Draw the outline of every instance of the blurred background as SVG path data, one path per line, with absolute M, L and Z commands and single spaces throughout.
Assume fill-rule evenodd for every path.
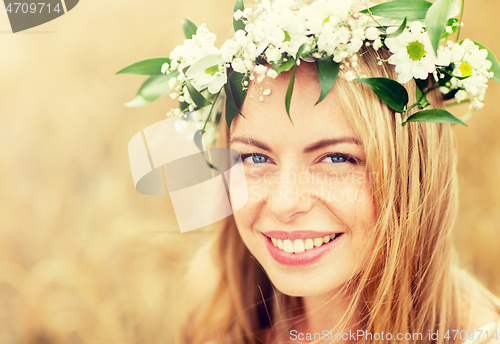
M 218 45 L 232 34 L 232 0 L 189 0 L 177 1 L 147 0 L 83 0 L 71 11 L 56 20 L 20 33 L 12 34 L 6 12 L 0 11 L 0 335 L 0 343 L 170 343 L 178 309 L 179 279 L 195 249 L 210 235 L 197 231 L 180 234 L 168 196 L 146 196 L 135 192 L 129 166 L 127 145 L 130 138 L 145 127 L 162 120 L 175 103 L 166 98 L 142 108 L 128 108 L 122 105 L 131 100 L 145 77 L 132 75 L 113 75 L 119 69 L 139 60 L 168 55 L 175 46 L 183 42 L 181 19 L 188 17 L 198 24 L 204 23 L 218 36 Z M 500 124 L 500 84 L 490 82 L 485 107 L 468 122 L 469 128 L 455 127 L 459 145 L 460 213 L 456 227 L 456 242 L 464 264 L 496 293 L 500 293 L 500 135 L 496 132 Z M 462 36 L 481 42 L 500 57 L 498 18 L 500 2 L 488 0 L 467 1 Z M 466 107 L 454 107 L 457 114 L 466 113 Z

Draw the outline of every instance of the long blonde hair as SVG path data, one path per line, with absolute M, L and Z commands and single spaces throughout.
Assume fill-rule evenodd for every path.
M 344 320 L 348 320 L 361 309 L 361 328 L 371 333 L 383 333 L 422 334 L 422 338 L 402 339 L 399 343 L 414 343 L 418 341 L 437 343 L 455 343 L 461 340 L 445 339 L 441 334 L 435 341 L 428 338 L 428 334 L 438 331 L 442 334 L 448 330 L 468 329 L 472 305 L 482 305 L 500 313 L 500 301 L 465 271 L 459 268 L 453 245 L 453 226 L 457 215 L 458 201 L 456 166 L 456 143 L 450 124 L 422 123 L 411 123 L 403 127 L 400 114 L 395 113 L 380 101 L 371 90 L 357 82 L 348 82 L 340 77 L 334 87 L 344 101 L 343 106 L 365 150 L 369 172 L 378 176 L 372 183 L 374 203 L 378 217 L 374 235 L 375 244 L 366 268 L 344 286 L 344 291 L 350 289 L 353 296 Z M 200 344 L 212 340 L 218 343 L 258 343 L 266 340 L 264 336 L 271 327 L 279 340 L 296 320 L 303 316 L 301 298 L 287 296 L 276 290 L 240 238 L 232 216 L 219 223 L 224 228 L 214 243 L 213 252 L 215 265 L 219 270 L 217 286 L 186 319 L 182 337 L 186 343 Z M 377 65 L 377 55 L 372 49 L 363 53 L 359 62 L 362 69 L 369 77 L 380 76 L 396 79 L 392 65 Z M 218 146 L 227 147 L 229 134 L 223 117 Z M 427 96 L 433 107 L 443 107 L 441 96 L 437 89 Z M 410 96 L 410 104 L 415 102 L 415 85 L 412 80 L 406 86 Z M 370 341 L 374 343 L 388 343 L 395 340 L 383 339 Z M 334 332 L 349 330 L 344 327 Z

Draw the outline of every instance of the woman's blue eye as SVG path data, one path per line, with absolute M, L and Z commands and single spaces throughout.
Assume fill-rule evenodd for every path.
M 255 155 L 250 155 L 244 158 L 243 160 L 247 160 L 246 159 L 251 157 L 252 159 L 252 163 L 258 164 L 267 162 L 268 158 L 262 155 L 254 154 Z
M 341 163 L 347 162 L 348 160 L 345 156 L 339 155 L 333 155 L 325 158 L 324 161 L 326 160 L 326 162 Z

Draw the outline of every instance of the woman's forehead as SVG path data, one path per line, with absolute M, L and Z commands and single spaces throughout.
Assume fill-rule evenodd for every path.
M 231 138 L 238 137 L 244 137 L 266 142 L 272 142 L 279 141 L 284 144 L 307 146 L 310 142 L 324 139 L 346 137 L 357 139 L 345 112 L 340 98 L 335 88 L 331 92 L 321 103 L 316 104 L 320 93 L 320 86 L 314 71 L 309 64 L 303 63 L 297 68 L 294 89 L 291 100 L 290 113 L 289 119 L 285 106 L 285 99 L 290 73 L 283 74 L 275 80 L 267 78 L 259 84 L 251 83 L 242 110 L 243 118 L 239 115 L 235 118 L 231 127 Z M 271 93 L 265 96 L 261 94 L 267 89 L 271 89 Z

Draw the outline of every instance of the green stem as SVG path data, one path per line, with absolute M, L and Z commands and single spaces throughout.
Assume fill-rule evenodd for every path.
M 409 111 L 413 109 L 414 107 L 418 105 L 418 101 L 417 103 L 415 103 L 407 109 L 404 111 L 403 118 L 403 123 L 406 119 L 406 117 Z
M 374 17 L 372 13 L 369 8 L 367 10 L 369 15 L 375 23 L 376 23 L 385 30 L 385 27 L 378 22 Z
M 221 92 L 220 90 L 216 95 L 216 96 L 212 104 L 212 106 L 210 110 L 209 114 L 206 120 L 202 129 L 202 133 L 206 132 L 205 131 L 206 126 L 210 118 L 215 105 Z
M 457 32 L 456 43 L 458 43 L 461 29 L 462 25 L 462 23 L 464 8 L 465 0 L 462 0 L 462 5 L 461 9 L 460 22 L 459 27 Z

